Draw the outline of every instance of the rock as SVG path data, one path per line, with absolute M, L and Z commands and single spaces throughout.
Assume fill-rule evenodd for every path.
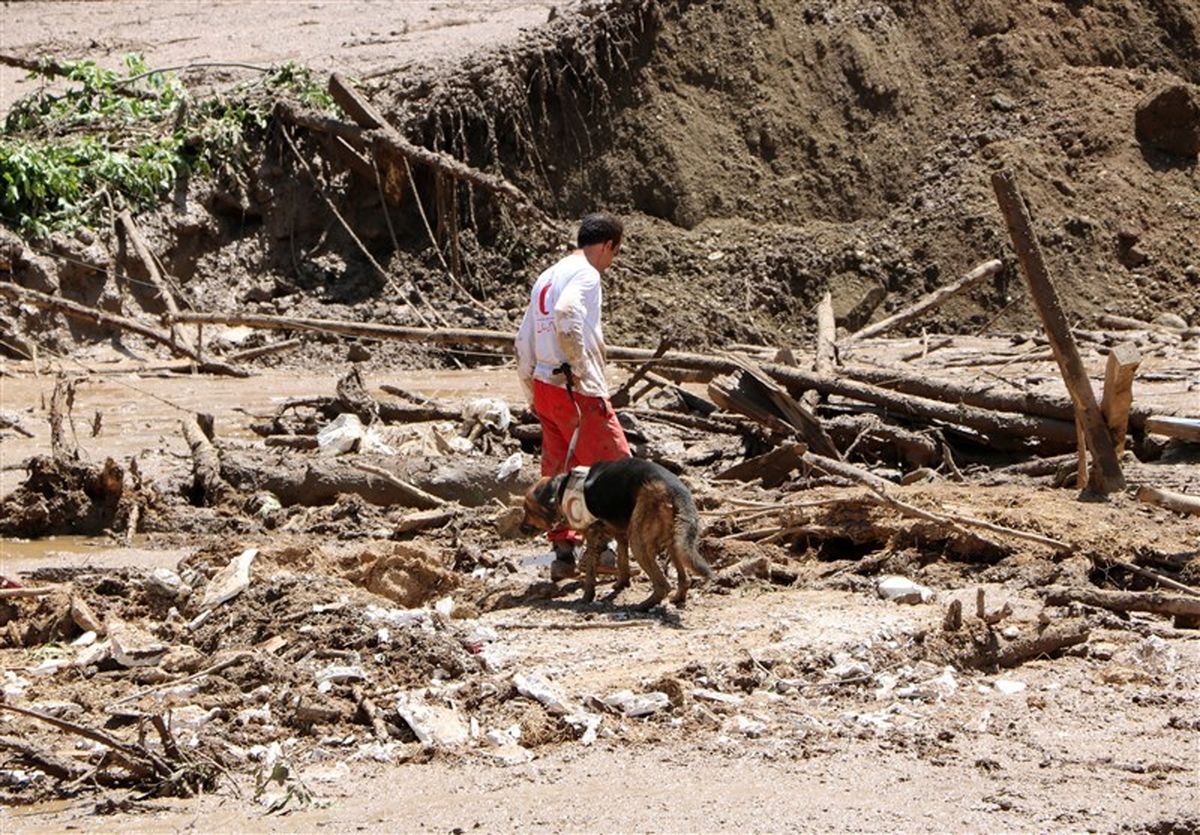
M 355 450 L 364 436 L 366 430 L 360 418 L 355 413 L 342 413 L 330 423 L 318 431 L 317 436 L 318 447 L 321 453 L 327 455 L 337 455 Z
M 703 688 L 697 688 L 692 690 L 692 694 L 693 698 L 701 700 L 732 705 L 739 705 L 744 701 L 742 697 L 736 695 L 723 693 Z
M 1179 315 L 1172 313 L 1161 313 L 1153 319 L 1153 323 L 1157 325 L 1169 328 L 1183 330 L 1188 328 L 1187 322 Z
M 336 665 L 330 665 L 316 673 L 315 680 L 318 685 L 328 683 L 339 683 L 351 681 L 366 680 L 367 676 L 364 670 L 359 666 Z
M 181 595 L 185 585 L 177 573 L 167 568 L 161 567 L 153 570 L 145 579 L 145 588 L 150 592 L 169 599 L 175 599 Z
M 635 694 L 629 690 L 622 690 L 600 699 L 606 706 L 620 711 L 627 716 L 634 717 L 647 715 L 670 707 L 671 703 L 670 699 L 666 693 L 658 692 Z
M 1176 83 L 1149 94 L 1137 105 L 1135 116 L 1135 131 L 1139 141 L 1169 153 L 1185 157 L 1197 157 L 1200 153 L 1200 88 L 1183 83 Z
M 996 679 L 993 683 L 993 688 L 997 691 L 1005 695 L 1013 695 L 1024 691 L 1027 687 L 1026 683 L 1020 681 L 1009 679 Z
M 227 601 L 238 595 L 250 584 L 250 567 L 257 554 L 257 548 L 251 548 L 244 551 L 217 573 L 207 585 L 201 607 L 203 609 L 209 609 Z
M 738 731 L 749 738 L 757 738 L 762 736 L 767 729 L 766 724 L 760 721 L 751 719 L 740 714 L 734 717 L 735 725 Z
M 85 668 L 90 666 L 97 665 L 111 656 L 111 644 L 108 640 L 97 643 L 93 643 L 85 648 L 77 655 L 74 663 L 77 668 Z
M 83 633 L 71 642 L 71 646 L 80 648 L 89 646 L 95 643 L 97 639 L 97 634 L 93 631 L 88 631 Z
M 881 598 L 891 600 L 895 602 L 912 604 L 928 602 L 933 599 L 933 591 L 906 578 L 895 575 L 889 575 L 880 578 L 876 586 L 877 592 Z
M 109 639 L 113 659 L 124 667 L 140 667 L 157 665 L 167 653 L 169 646 L 141 628 L 123 621 L 113 621 L 109 628 Z
M 998 93 L 991 97 L 990 102 L 993 108 L 1002 112 L 1010 112 L 1016 109 L 1018 105 L 1015 100 L 1003 93 Z
M 362 362 L 369 361 L 372 357 L 372 352 L 360 343 L 352 343 L 349 347 L 347 354 L 347 359 L 351 362 Z
M 180 646 L 172 649 L 162 659 L 161 666 L 164 671 L 171 673 L 194 673 L 201 669 L 205 664 L 207 657 L 198 650 L 190 646 Z
M 72 595 L 70 613 L 72 620 L 84 632 L 94 632 L 101 635 L 104 631 L 103 625 L 89 605 L 80 597 Z

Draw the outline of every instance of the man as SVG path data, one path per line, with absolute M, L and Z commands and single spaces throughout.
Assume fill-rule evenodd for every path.
M 629 446 L 609 399 L 605 371 L 605 347 L 601 324 L 602 296 L 601 274 L 611 265 L 620 248 L 624 230 L 621 221 L 609 213 L 590 213 L 581 220 L 576 249 L 540 275 L 532 289 L 530 301 L 516 338 L 517 368 L 519 377 L 542 427 L 541 475 L 548 476 L 601 461 L 630 457 Z M 583 535 L 565 526 L 548 533 L 556 557 L 551 566 L 551 578 L 557 581 L 573 575 Z M 568 460 L 568 449 L 578 426 L 578 438 Z M 570 377 L 571 392 L 567 392 L 567 373 Z

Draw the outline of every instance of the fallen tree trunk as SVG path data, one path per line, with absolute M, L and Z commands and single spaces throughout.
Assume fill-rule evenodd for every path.
M 843 367 L 839 372 L 844 377 L 895 391 L 944 402 L 957 403 L 995 411 L 1010 412 L 1067 421 L 1074 421 L 1074 407 L 1069 397 L 1040 394 L 1032 392 L 1010 393 L 1000 390 L 993 383 L 963 384 L 932 377 L 928 374 L 892 369 L 876 369 L 861 367 Z M 1135 429 L 1142 429 L 1146 420 L 1153 415 L 1151 406 L 1132 404 L 1129 413 L 1129 425 Z
M 1200 516 L 1200 498 L 1147 485 L 1143 485 L 1138 489 L 1137 500 L 1158 506 L 1179 513 Z
M 924 313 L 939 306 L 955 295 L 974 286 L 1002 269 L 1002 262 L 998 260 L 990 260 L 976 267 L 957 281 L 937 289 L 917 302 L 878 322 L 860 329 L 842 341 L 843 345 L 880 335 L 917 318 Z
M 1200 598 L 1154 591 L 1150 592 L 1112 591 L 1092 588 L 1053 586 L 1046 590 L 1046 602 L 1051 605 L 1065 605 L 1073 601 L 1114 611 L 1143 611 L 1166 615 L 1192 617 L 1200 617 Z
M 189 447 L 193 463 L 193 482 L 191 498 L 193 504 L 199 506 L 210 506 L 220 501 L 227 490 L 221 478 L 221 467 L 219 455 L 202 430 L 197 415 L 190 415 L 181 421 L 182 430 Z
M 261 314 L 226 314 L 183 312 L 173 319 L 180 322 L 242 326 L 271 330 L 320 332 L 381 339 L 397 339 L 432 344 L 461 344 L 494 346 L 514 350 L 515 334 L 493 331 L 462 329 L 440 329 L 383 325 L 350 321 L 277 316 Z
M 196 361 L 198 369 L 210 373 L 239 377 L 250 377 L 249 372 L 221 362 L 206 362 L 192 349 L 174 340 L 170 335 L 125 317 L 109 313 L 59 297 L 53 296 L 8 283 L 0 282 L 0 296 L 5 296 L 15 301 L 53 310 L 94 325 L 113 327 L 136 333 L 165 346 L 174 354 Z
M 1200 443 L 1200 419 L 1191 419 L 1156 415 L 1148 418 L 1144 426 L 1146 432 L 1163 435 L 1191 443 Z

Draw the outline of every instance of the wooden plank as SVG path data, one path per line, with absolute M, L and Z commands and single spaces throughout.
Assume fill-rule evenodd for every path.
M 999 272 L 1002 268 L 1002 262 L 998 260 L 990 260 L 978 266 L 956 281 L 935 290 L 915 303 L 876 323 L 865 327 L 848 336 L 842 343 L 846 344 L 877 336 L 915 319 L 927 311 L 936 308 L 955 295 L 973 287 L 985 279 Z
M 804 443 L 788 442 L 764 454 L 747 459 L 727 469 L 716 476 L 716 480 L 732 480 L 750 482 L 761 478 L 763 487 L 772 489 L 783 483 L 791 472 L 802 464 L 801 456 L 807 451 Z
M 817 319 L 816 347 L 813 364 L 813 371 L 819 375 L 833 375 L 836 364 L 836 328 L 831 293 L 827 290 L 816 308 Z M 802 394 L 801 401 L 809 410 L 815 410 L 823 398 L 820 392 L 812 389 Z M 783 364 L 796 365 L 792 362 Z
M 1135 372 L 1141 361 L 1141 355 L 1135 344 L 1123 343 L 1114 348 L 1109 354 L 1107 360 L 1104 387 L 1101 402 L 1101 410 L 1110 434 L 1118 459 L 1123 452 L 1128 428 L 1130 410 L 1132 405 L 1132 385 Z
M 1191 443 L 1200 443 L 1200 419 L 1165 416 L 1153 416 L 1146 419 L 1144 427 L 1146 432 L 1163 435 Z
M 1034 301 L 1065 383 L 1075 405 L 1093 460 L 1093 466 L 1088 485 L 1102 493 L 1111 493 L 1123 489 L 1125 482 L 1108 429 L 1071 333 L 1066 314 L 1046 267 L 1025 202 L 1017 187 L 1014 173 L 1006 170 L 992 174 L 992 184 Z

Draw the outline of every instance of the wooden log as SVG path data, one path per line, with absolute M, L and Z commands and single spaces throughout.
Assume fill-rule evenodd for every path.
M 10 737 L 0 737 L 0 751 L 6 750 L 14 753 L 20 760 L 61 781 L 65 782 L 79 779 L 87 773 L 87 769 L 75 763 L 60 759 L 48 753 L 35 748 L 23 741 Z
M 632 412 L 637 418 L 667 423 L 685 428 L 720 434 L 741 435 L 750 434 L 751 430 L 746 426 L 723 416 L 717 417 L 703 417 L 659 410 L 642 408 Z
M 5 296 L 15 301 L 53 310 L 74 318 L 99 326 L 113 327 L 132 332 L 165 346 L 178 356 L 182 356 L 200 363 L 207 372 L 238 377 L 250 377 L 249 372 L 221 362 L 205 362 L 195 350 L 172 339 L 170 335 L 156 329 L 130 319 L 93 308 L 59 297 L 53 296 L 8 283 L 0 282 L 0 296 Z
M 653 357 L 637 367 L 610 398 L 610 402 L 614 408 L 623 408 L 630 404 L 629 390 L 648 373 L 666 351 L 672 347 L 672 340 L 663 337 L 655 350 Z
M 128 240 L 145 269 L 149 281 L 162 301 L 168 314 L 175 315 L 180 312 L 174 296 L 159 268 L 140 230 L 128 209 L 124 209 L 119 213 L 118 218 Z M 170 336 L 178 341 L 179 335 L 173 322 L 170 326 Z
M 828 377 L 798 368 L 774 364 L 764 364 L 760 367 L 770 376 L 797 394 L 812 388 L 824 394 L 845 397 L 882 406 L 902 415 L 960 425 L 1003 437 L 1043 438 L 1054 443 L 1075 445 L 1074 426 L 1064 421 L 1017 413 L 993 414 L 991 409 L 963 403 L 946 403 L 927 397 L 908 396 L 902 392 L 839 377 Z M 499 331 L 405 327 L 333 320 L 256 315 L 199 313 L 180 313 L 179 321 L 246 326 L 267 329 L 324 332 L 382 339 L 396 339 L 441 344 L 484 345 L 498 348 L 512 354 L 514 334 Z M 729 373 L 739 366 L 730 359 L 699 354 L 668 351 L 659 359 L 662 365 L 715 375 Z M 654 350 L 610 345 L 607 353 L 609 360 L 643 362 L 654 358 Z M 1131 423 L 1137 426 L 1137 409 L 1131 415 Z
M 1145 421 L 1144 428 L 1147 433 L 1159 434 L 1191 443 L 1200 443 L 1200 419 L 1196 419 L 1155 415 Z
M 819 375 L 833 375 L 837 361 L 836 350 L 836 328 L 831 293 L 827 291 L 822 298 L 817 307 L 817 334 L 816 349 L 814 357 L 814 370 Z
M 381 477 L 403 494 L 406 500 L 404 504 L 424 509 L 442 508 L 448 503 L 440 498 L 424 491 L 411 484 L 402 480 L 395 475 L 379 467 L 362 462 L 351 462 L 351 466 L 364 472 Z
M 1035 634 L 1021 636 L 1013 640 L 1003 643 L 996 639 L 995 634 L 989 627 L 984 627 L 987 631 L 979 636 L 980 640 L 974 641 L 966 652 L 958 654 L 957 661 L 962 667 L 982 669 L 1012 668 L 1032 659 L 1053 655 L 1087 640 L 1090 629 L 1085 619 L 1069 619 L 1060 622 L 1050 623 Z
M 917 318 L 924 313 L 939 306 L 955 295 L 973 287 L 985 279 L 999 272 L 1004 264 L 998 260 L 990 260 L 976 267 L 958 280 L 935 290 L 917 302 L 874 324 L 866 326 L 845 338 L 841 344 L 847 344 L 880 335 Z
M 202 429 L 198 417 L 194 414 L 184 418 L 181 422 L 183 433 L 189 447 L 193 463 L 192 502 L 199 506 L 210 506 L 220 501 L 229 490 L 220 477 L 220 459 L 215 449 Z
M 1136 346 L 1131 343 L 1122 343 L 1110 351 L 1106 363 L 1105 379 L 1101 403 L 1101 410 L 1110 434 L 1117 456 L 1120 457 L 1124 449 L 1132 400 L 1132 387 L 1134 375 L 1141 361 L 1141 355 Z
M 227 359 L 231 362 L 238 363 L 289 350 L 303 344 L 303 340 L 298 339 L 287 339 L 261 346 L 240 351 L 230 354 Z
M 1101 327 L 1113 330 L 1127 330 L 1164 331 L 1177 334 L 1185 332 L 1188 328 L 1181 328 L 1149 322 L 1131 317 L 1120 316 L 1106 313 L 1099 316 L 1097 321 Z
M 268 447 L 307 450 L 318 448 L 319 444 L 315 435 L 271 435 L 264 438 L 264 444 Z
M 673 391 L 683 402 L 688 409 L 703 416 L 709 415 L 718 411 L 718 406 L 711 401 L 693 393 L 672 381 L 647 369 L 644 375 L 646 379 L 650 381 L 656 386 Z
M 1147 485 L 1141 485 L 1138 490 L 1136 496 L 1139 501 L 1151 504 L 1179 513 L 1200 516 L 1200 498 Z
M 446 154 L 415 145 L 406 138 L 383 117 L 366 98 L 356 91 L 348 80 L 339 73 L 332 73 L 328 88 L 331 95 L 343 110 L 362 127 L 367 129 L 366 139 L 370 142 L 377 157 L 390 166 L 397 157 L 428 166 L 436 172 L 467 182 L 485 191 L 508 199 L 524 214 L 548 224 L 546 217 L 521 190 L 503 177 L 480 171 Z
M 841 455 L 814 414 L 795 399 L 756 364 L 747 358 L 733 357 L 739 369 L 730 379 L 734 386 L 721 386 L 715 380 L 709 384 L 710 393 L 726 398 L 725 408 L 741 412 L 768 425 L 789 427 L 803 437 L 809 447 L 821 455 L 840 460 Z
M 1046 602 L 1051 605 L 1065 605 L 1073 601 L 1114 611 L 1143 611 L 1166 615 L 1194 617 L 1200 616 L 1200 597 L 1171 594 L 1158 591 L 1140 592 L 1103 590 L 1094 588 L 1052 586 L 1046 590 Z
M 407 327 L 338 320 L 275 316 L 262 314 L 226 314 L 183 312 L 174 320 L 182 322 L 250 327 L 271 330 L 321 332 L 380 339 L 395 339 L 436 344 L 483 345 L 505 348 L 512 353 L 515 334 L 495 331 L 480 330 Z
M 1087 440 L 1087 446 L 1093 457 L 1093 466 L 1088 485 L 1104 494 L 1121 490 L 1125 483 L 1112 441 L 1070 330 L 1065 312 L 1045 265 L 1026 205 L 1017 187 L 1014 174 L 1009 170 L 992 174 L 992 183 L 1034 301 L 1066 385 L 1074 403 Z

